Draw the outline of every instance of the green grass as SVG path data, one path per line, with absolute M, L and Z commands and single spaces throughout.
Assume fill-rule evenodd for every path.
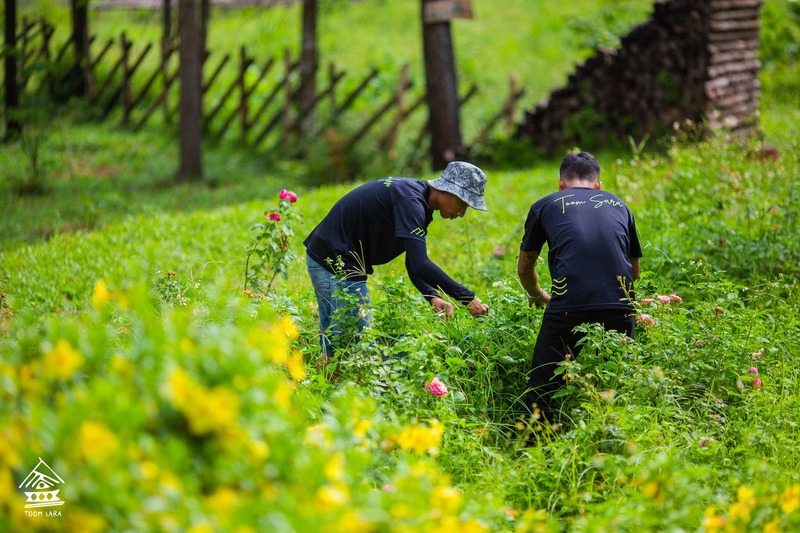
M 370 281 L 377 328 L 341 355 L 341 380 L 332 384 L 317 371 L 315 299 L 301 259 L 295 259 L 264 301 L 242 295 L 250 228 L 276 207 L 280 188 L 294 189 L 291 251 L 302 259 L 304 236 L 353 183 L 313 187 L 304 166 L 217 146 L 207 150 L 205 183 L 196 186 L 172 187 L 177 145 L 170 136 L 151 131 L 133 134 L 109 124 L 77 124 L 67 110 L 53 115 L 52 128 L 41 135 L 41 163 L 49 190 L 41 196 L 17 196 L 8 181 L 1 181 L 0 342 L 0 529 L 45 528 L 68 531 L 235 531 L 237 526 L 270 531 L 469 531 L 716 531 L 720 520 L 735 531 L 794 530 L 800 525 L 797 368 L 800 246 L 797 242 L 800 157 L 795 54 L 769 38 L 771 52 L 764 57 L 761 138 L 745 141 L 720 137 L 695 143 L 689 130 L 630 154 L 599 152 L 603 184 L 631 204 L 645 249 L 637 298 L 676 293 L 683 303 L 640 307 L 656 324 L 638 327 L 634 344 L 592 330 L 580 360 L 567 364 L 566 428 L 555 434 L 544 429 L 538 445 L 523 447 L 526 428 L 515 423 L 541 312 L 528 308 L 516 278 L 516 254 L 528 205 L 555 188 L 558 160 L 513 170 L 487 168 L 489 211 L 430 225 L 429 253 L 450 275 L 474 289 L 493 309 L 488 317 L 475 321 L 461 308 L 451 323 L 438 319 L 409 283 L 401 259 L 378 268 Z M 65 479 L 63 518 L 24 517 L 24 497 L 17 487 L 41 456 Z M 28 163 L 19 146 L 2 147 L 0 165 L 20 171 Z M 442 400 L 425 392 L 421 384 L 437 375 L 451 390 Z M 764 20 L 786 21 L 784 5 L 771 2 Z M 393 347 L 379 343 L 386 334 L 400 339 Z M 282 323 L 279 316 L 289 316 L 299 331 Z M 301 377 L 295 363 L 300 355 L 306 363 Z M 765 36 L 780 34 L 767 24 Z

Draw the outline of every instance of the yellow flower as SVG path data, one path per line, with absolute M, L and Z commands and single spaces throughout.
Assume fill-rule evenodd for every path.
M 261 461 L 267 458 L 269 454 L 269 448 L 268 444 L 261 440 L 249 440 L 248 446 L 251 456 L 251 458 L 257 461 Z
M 792 485 L 784 491 L 781 497 L 781 508 L 785 514 L 789 514 L 794 513 L 800 506 L 800 485 Z
M 408 504 L 403 502 L 397 502 L 390 506 L 389 510 L 389 514 L 392 518 L 400 520 L 406 518 L 410 517 L 414 515 L 414 511 L 412 507 Z
M 90 420 L 82 422 L 78 432 L 78 445 L 82 456 L 87 460 L 94 462 L 100 462 L 107 459 L 119 449 L 119 441 L 115 434 L 106 426 L 103 423 Z
M 209 508 L 218 516 L 225 518 L 228 517 L 239 504 L 239 496 L 237 492 L 230 488 L 226 487 L 220 487 L 206 499 Z
M 201 523 L 191 526 L 187 531 L 187 533 L 214 533 L 214 528 L 210 525 L 206 523 Z
M 331 446 L 332 441 L 328 427 L 325 423 L 320 423 L 307 427 L 304 439 L 305 443 L 315 445 L 321 448 L 327 448 Z
M 280 381 L 274 392 L 274 398 L 278 405 L 287 410 L 290 406 L 290 400 L 291 396 L 295 389 L 295 385 L 292 383 L 284 381 Z
M 443 424 L 437 420 L 432 420 L 430 427 L 425 427 L 417 424 L 404 428 L 402 432 L 394 438 L 400 448 L 406 451 L 411 450 L 418 454 L 429 452 L 433 455 L 438 454 L 438 450 L 444 430 Z
M 107 286 L 103 280 L 98 280 L 94 287 L 91 299 L 91 305 L 96 310 L 100 310 L 112 299 L 112 295 Z
M 266 360 L 281 364 L 285 361 L 290 345 L 290 339 L 286 333 L 281 329 L 280 325 L 274 325 L 266 328 L 262 326 L 256 325 L 247 333 L 246 340 L 248 345 L 258 349 Z
M 456 531 L 460 533 L 483 533 L 489 531 L 489 529 L 474 518 L 470 518 L 460 523 L 456 522 L 453 526 L 453 529 L 442 528 L 446 530 Z M 456 517 L 452 517 L 453 520 L 457 520 Z
M 135 364 L 131 361 L 118 354 L 114 354 L 111 359 L 110 363 L 110 367 L 113 372 L 123 378 L 128 379 L 134 375 L 136 368 Z
M 367 431 L 371 428 L 373 424 L 371 420 L 367 419 L 363 419 L 356 422 L 353 432 L 354 436 L 358 437 L 363 439 L 366 435 Z
M 652 481 L 647 483 L 643 486 L 642 491 L 645 496 L 649 498 L 654 498 L 659 494 L 660 486 L 656 481 Z
M 345 464 L 345 459 L 342 453 L 334 453 L 330 458 L 326 464 L 324 470 L 324 476 L 328 481 L 332 482 L 343 481 L 345 470 L 344 468 Z
M 348 506 L 350 502 L 350 497 L 347 487 L 343 485 L 324 485 L 317 490 L 316 497 L 316 504 L 319 509 L 326 511 Z
M 780 533 L 779 523 L 779 519 L 776 518 L 765 525 L 763 532 L 766 533 Z
M 716 510 L 714 506 L 710 506 L 705 510 L 704 514 L 703 527 L 707 533 L 714 533 L 721 530 L 725 527 L 726 522 L 724 518 L 716 514 Z
M 180 493 L 182 489 L 182 483 L 180 479 L 174 473 L 170 472 L 162 472 L 160 478 L 159 484 L 162 488 L 165 493 Z
M 279 327 L 282 332 L 291 340 L 296 340 L 299 336 L 299 331 L 297 327 L 293 322 L 289 315 L 284 314 L 281 319 L 279 323 Z
M 372 524 L 363 518 L 357 513 L 351 510 L 345 512 L 334 526 L 333 531 L 345 533 L 368 533 L 375 530 Z
M 435 488 L 431 496 L 431 500 L 430 504 L 432 508 L 438 508 L 452 512 L 456 510 L 462 503 L 462 492 L 455 488 L 450 486 L 443 486 Z
M 158 465 L 154 462 L 150 460 L 145 460 L 140 463 L 141 474 L 143 478 L 147 480 L 156 479 L 159 474 L 159 469 Z
M 22 462 L 18 450 L 23 448 L 23 441 L 24 437 L 18 426 L 0 428 L 0 465 L 4 465 L 14 468 Z
M 10 469 L 9 469 L 4 465 L 0 467 L 0 509 L 11 507 L 9 504 L 20 497 Z
M 195 342 L 188 338 L 184 337 L 179 340 L 179 349 L 184 353 L 189 354 L 194 352 L 196 348 Z
M 756 503 L 753 490 L 741 485 L 737 490 L 737 501 L 730 506 L 729 513 L 729 518 L 733 521 L 739 521 L 743 523 L 749 523 L 751 516 L 751 511 Z
M 164 392 L 174 406 L 180 410 L 182 410 L 193 403 L 196 397 L 199 396 L 199 387 L 182 368 L 176 368 L 171 373 L 164 388 Z
M 80 531 L 84 533 L 100 533 L 108 530 L 108 524 L 103 516 L 79 509 L 72 510 L 64 515 L 64 523 L 67 531 Z
M 82 355 L 72 347 L 69 341 L 65 339 L 60 339 L 55 347 L 46 353 L 43 359 L 44 370 L 43 372 L 49 379 L 67 380 L 83 365 L 84 359 Z
M 214 432 L 222 432 L 234 428 L 238 419 L 238 398 L 235 393 L 223 387 L 218 387 L 212 390 L 208 390 L 198 385 L 199 394 L 194 397 L 194 401 L 186 405 L 182 409 L 188 420 L 191 433 L 202 435 Z
M 298 351 L 294 351 L 285 359 L 285 364 L 291 376 L 295 381 L 299 381 L 305 378 L 306 375 L 304 362 L 302 354 Z

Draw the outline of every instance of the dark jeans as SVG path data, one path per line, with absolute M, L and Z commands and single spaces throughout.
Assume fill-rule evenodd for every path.
M 568 353 L 573 358 L 577 357 L 582 346 L 575 346 L 586 334 L 572 331 L 576 326 L 586 323 L 601 323 L 605 329 L 624 333 L 633 338 L 634 334 L 635 318 L 630 310 L 594 310 L 593 311 L 565 312 L 554 314 L 545 313 L 533 352 L 532 370 L 529 375 L 526 407 L 531 410 L 537 406 L 545 418 L 552 422 L 554 412 L 558 407 L 552 396 L 562 385 L 562 376 L 553 376 L 558 364 L 563 361 Z

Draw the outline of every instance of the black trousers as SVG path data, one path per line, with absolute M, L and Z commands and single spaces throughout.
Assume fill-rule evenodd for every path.
M 605 329 L 624 333 L 633 338 L 634 334 L 635 318 L 631 310 L 599 310 L 555 313 L 551 314 L 545 313 L 533 352 L 532 370 L 529 375 L 526 407 L 532 412 L 535 405 L 546 419 L 553 421 L 553 413 L 559 408 L 552 396 L 563 384 L 561 376 L 553 376 L 559 362 L 564 361 L 567 354 L 576 358 L 582 346 L 575 346 L 586 334 L 571 331 L 577 326 L 586 323 L 600 323 Z

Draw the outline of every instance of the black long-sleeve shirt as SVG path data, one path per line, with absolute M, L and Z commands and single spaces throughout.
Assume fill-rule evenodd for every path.
M 373 265 L 385 264 L 403 253 L 407 254 L 405 264 L 412 283 L 428 300 L 439 295 L 439 289 L 466 305 L 475 298 L 475 293 L 450 278 L 441 268 L 428 258 L 426 244 L 427 229 L 433 218 L 433 211 L 428 204 L 430 188 L 426 181 L 407 178 L 383 178 L 361 185 L 343 196 L 304 241 L 308 254 L 332 273 L 342 275 L 349 279 L 364 280 L 373 272 Z M 335 266 L 338 262 L 343 266 L 338 273 Z

